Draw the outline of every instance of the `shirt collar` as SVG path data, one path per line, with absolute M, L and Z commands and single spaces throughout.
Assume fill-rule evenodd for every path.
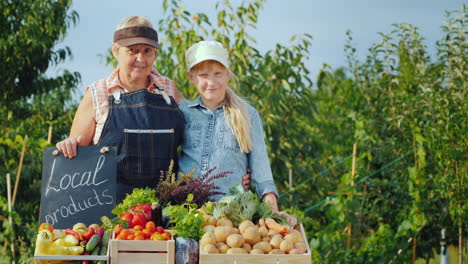
M 195 107 L 200 106 L 204 108 L 208 109 L 203 102 L 200 96 L 195 100 L 193 101 L 188 103 L 188 107 Z M 215 110 L 219 109 L 223 109 L 223 107 L 225 104 L 224 100 Z
M 120 67 L 117 67 L 112 73 L 106 80 L 106 85 L 108 93 L 112 93 L 112 90 L 116 88 L 123 88 L 119 79 L 119 75 Z M 156 85 L 161 88 L 165 87 L 160 83 L 160 79 L 161 75 L 157 70 L 153 69 L 152 70 L 149 76 L 150 83 L 148 87 L 147 88 L 149 92 L 154 93 L 155 88 L 156 89 L 155 85 Z

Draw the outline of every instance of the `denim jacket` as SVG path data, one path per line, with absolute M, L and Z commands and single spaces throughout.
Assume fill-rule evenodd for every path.
M 210 175 L 215 175 L 222 172 L 229 171 L 234 172 L 226 177 L 214 180 L 215 186 L 219 187 L 219 191 L 229 195 L 229 190 L 233 185 L 242 183 L 242 178 L 246 173 L 247 168 L 252 169 L 251 180 L 260 199 L 267 193 L 273 193 L 278 196 L 277 190 L 273 180 L 272 173 L 267 153 L 264 137 L 263 125 L 259 114 L 252 106 L 248 105 L 248 113 L 251 125 L 250 133 L 252 141 L 252 149 L 250 153 L 242 153 L 238 144 L 235 136 L 225 121 L 223 104 L 212 111 L 207 108 L 203 103 L 199 96 L 195 101 L 184 101 L 179 104 L 179 108 L 183 112 L 185 119 L 185 126 L 183 143 L 182 148 L 182 154 L 179 160 L 179 170 L 185 174 L 194 168 L 197 168 L 197 172 L 192 177 L 203 175 L 211 169 L 217 167 Z M 222 198 L 224 195 L 216 195 L 211 198 L 216 201 Z

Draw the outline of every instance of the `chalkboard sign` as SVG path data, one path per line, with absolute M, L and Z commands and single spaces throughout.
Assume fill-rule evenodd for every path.
M 102 147 L 92 146 L 78 148 L 78 155 L 72 159 L 66 158 L 53 147 L 45 148 L 43 152 L 43 159 L 42 182 L 41 199 L 40 222 L 47 222 L 60 229 L 71 228 L 76 222 L 82 222 L 88 225 L 94 223 L 100 224 L 100 216 L 106 216 L 113 217 L 111 210 L 115 207 L 116 201 L 116 152 L 115 148 L 102 149 Z

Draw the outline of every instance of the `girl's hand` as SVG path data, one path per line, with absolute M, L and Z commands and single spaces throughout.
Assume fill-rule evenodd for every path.
M 250 181 L 251 173 L 251 169 L 247 168 L 246 173 L 242 178 L 242 185 L 243 185 L 245 190 L 249 190 L 250 188 L 251 179 Z
M 70 159 L 76 156 L 77 154 L 77 147 L 81 145 L 80 144 L 83 138 L 82 136 L 78 136 L 77 138 L 71 137 L 57 143 L 56 146 L 59 151 L 62 152 L 65 157 Z
M 282 216 L 286 218 L 288 222 L 291 226 L 292 227 L 293 227 L 298 223 L 297 218 L 294 217 L 285 212 L 279 211 L 277 212 L 276 213 L 276 214 Z

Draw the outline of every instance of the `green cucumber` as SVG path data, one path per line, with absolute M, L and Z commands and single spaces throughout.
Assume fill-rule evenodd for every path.
M 101 245 L 99 255 L 106 255 L 107 253 L 108 244 L 110 239 L 111 233 L 111 232 L 112 231 L 108 230 L 106 231 L 105 231 L 102 237 L 101 241 Z M 102 261 L 99 261 L 96 263 L 100 264 L 104 264 L 106 262 Z
M 96 234 L 92 236 L 87 243 L 85 248 L 86 252 L 92 252 L 97 245 L 98 245 L 99 241 L 100 240 L 99 235 Z
M 99 245 L 95 247 L 90 254 L 91 255 L 99 255 L 100 250 L 100 246 Z

